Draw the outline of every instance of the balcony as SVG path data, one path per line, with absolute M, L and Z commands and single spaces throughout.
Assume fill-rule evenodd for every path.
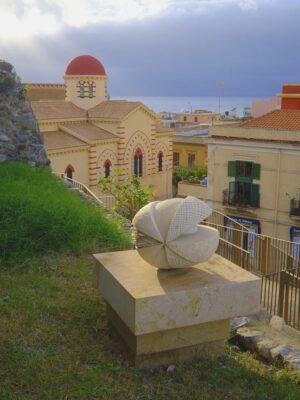
M 290 200 L 290 216 L 292 217 L 296 217 L 300 219 L 300 201 L 294 198 Z
M 239 208 L 258 208 L 260 207 L 259 202 L 259 194 L 257 193 L 254 194 L 249 192 L 250 193 L 240 193 L 236 191 L 229 191 L 228 189 L 224 189 L 226 190 L 223 190 L 223 205 L 228 206 Z

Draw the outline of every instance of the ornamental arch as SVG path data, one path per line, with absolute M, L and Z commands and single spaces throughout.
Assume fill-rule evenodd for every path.
M 110 163 L 109 170 L 110 175 L 114 174 L 116 170 L 117 158 L 116 154 L 113 150 L 109 149 L 106 149 L 102 151 L 102 152 L 98 157 L 96 166 L 97 168 L 97 174 L 98 180 L 102 179 L 102 178 L 106 177 L 108 164 Z
M 124 156 L 123 165 L 124 163 L 126 169 L 125 173 L 128 175 L 132 175 L 134 172 L 134 155 L 139 148 L 142 153 L 143 157 L 143 176 L 150 174 L 150 165 L 153 159 L 152 154 L 150 141 L 146 134 L 140 131 L 137 131 L 131 136 L 126 145 Z

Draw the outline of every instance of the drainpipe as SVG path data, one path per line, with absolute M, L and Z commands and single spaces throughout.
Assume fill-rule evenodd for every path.
M 276 190 L 275 203 L 274 218 L 273 233 L 273 237 L 277 238 L 278 218 L 278 208 L 279 198 L 280 180 L 281 160 L 281 148 L 278 152 L 277 172 L 276 181 Z

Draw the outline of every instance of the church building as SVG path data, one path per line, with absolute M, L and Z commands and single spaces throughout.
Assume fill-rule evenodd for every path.
M 83 183 L 97 192 L 97 184 L 101 178 L 109 176 L 115 173 L 116 169 L 121 169 L 120 182 L 124 181 L 134 174 L 138 176 L 143 186 L 153 183 L 155 187 L 157 197 L 161 198 L 172 195 L 172 140 L 174 131 L 159 124 L 157 115 L 140 101 L 110 100 L 107 93 L 107 83 L 108 77 L 104 67 L 100 61 L 90 55 L 81 55 L 70 61 L 66 69 L 64 77 L 65 84 L 26 84 L 27 94 L 41 131 L 53 171 L 59 173 L 64 172 L 67 176 Z

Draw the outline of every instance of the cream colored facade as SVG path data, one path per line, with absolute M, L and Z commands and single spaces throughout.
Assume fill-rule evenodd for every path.
M 172 190 L 172 144 L 173 130 L 158 125 L 157 115 L 140 102 L 136 102 L 107 100 L 106 75 L 69 75 L 65 75 L 66 100 L 43 100 L 31 102 L 32 108 L 38 121 L 40 130 L 44 137 L 45 145 L 54 172 L 69 172 L 73 179 L 78 180 L 97 192 L 97 184 L 109 170 L 109 175 L 113 175 L 117 168 L 124 172 L 119 178 L 121 182 L 134 174 L 137 167 L 134 163 L 135 157 L 139 157 L 138 162 L 138 175 L 142 185 L 154 184 L 157 198 L 171 196 Z M 78 89 L 80 81 L 85 82 L 93 82 L 93 96 L 83 96 Z
M 108 77 L 106 75 L 102 76 L 93 75 L 89 76 L 85 76 L 79 75 L 71 76 L 65 75 L 64 77 L 66 89 L 66 101 L 70 101 L 79 107 L 83 108 L 87 110 L 95 106 L 101 102 L 107 100 L 107 81 Z M 91 97 L 86 97 L 82 98 L 78 96 L 78 81 L 92 81 L 95 86 L 95 96 Z
M 210 128 L 209 135 L 205 140 L 208 146 L 208 187 L 181 181 L 178 186 L 178 195 L 184 197 L 190 195 L 206 200 L 212 208 L 221 212 L 225 215 L 230 216 L 254 231 L 268 236 L 277 237 L 285 240 L 300 241 L 300 110 L 293 110 L 291 116 L 284 110 L 277 110 L 274 115 L 269 114 L 239 125 L 225 126 L 215 126 Z M 247 176 L 237 170 L 246 167 L 253 171 Z M 299 130 L 291 130 L 291 123 L 293 127 L 299 124 Z M 286 130 L 278 128 L 286 125 Z M 264 127 L 273 125 L 273 129 Z
M 263 234 L 287 240 L 293 239 L 291 235 L 291 229 L 297 231 L 300 226 L 300 216 L 290 215 L 291 209 L 291 199 L 299 200 L 300 188 L 300 145 L 299 138 L 300 132 L 263 129 L 253 129 L 238 127 L 233 128 L 223 127 L 214 127 L 210 129 L 208 147 L 208 184 L 206 197 L 214 209 L 218 210 L 225 214 L 238 218 L 247 225 Z M 237 178 L 230 176 L 228 164 L 236 161 L 256 164 L 260 166 L 260 175 L 258 179 L 254 179 L 247 185 L 255 185 L 259 188 L 258 195 L 258 206 L 251 207 L 226 200 L 224 193 Z

